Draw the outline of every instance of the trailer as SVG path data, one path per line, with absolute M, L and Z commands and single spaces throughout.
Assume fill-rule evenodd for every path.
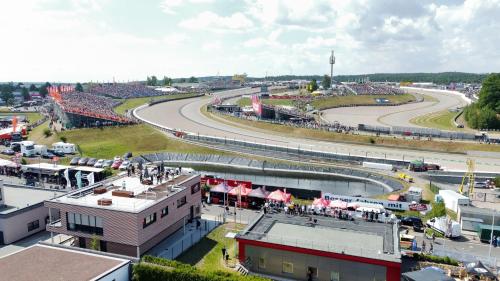
M 449 238 L 457 238 L 461 236 L 461 225 L 457 222 L 452 220 L 445 217 L 436 217 L 431 219 L 426 222 L 427 226 L 430 227 L 440 233 Z
M 479 224 L 478 227 L 478 238 L 479 236 L 481 242 L 488 243 L 490 243 L 491 238 L 492 238 L 491 232 L 493 229 L 493 236 L 497 236 L 496 237 L 500 236 L 500 226 L 492 226 L 488 224 Z
M 76 145 L 71 143 L 57 142 L 55 143 L 53 143 L 52 146 L 54 150 L 60 150 L 64 152 L 66 154 L 73 154 L 77 152 Z
M 445 205 L 445 207 L 453 211 L 458 213 L 458 210 L 459 206 L 468 206 L 470 203 L 470 199 L 467 197 L 452 190 L 441 189 L 440 191 L 439 189 L 439 195 L 442 199 Z
M 393 169 L 393 165 L 389 164 L 385 164 L 372 162 L 363 162 L 362 165 L 365 168 L 377 169 L 390 171 Z

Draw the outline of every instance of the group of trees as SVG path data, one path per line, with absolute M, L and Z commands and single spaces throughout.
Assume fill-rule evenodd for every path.
M 489 74 L 483 82 L 478 101 L 465 108 L 464 113 L 465 119 L 470 127 L 477 129 L 500 129 L 500 73 Z
M 316 79 L 312 79 L 308 84 L 306 87 L 306 88 L 309 92 L 313 92 L 317 90 L 318 88 L 317 80 Z
M 8 82 L 10 83 L 2 84 L 0 86 L 0 98 L 4 101 L 6 105 L 11 106 L 13 105 L 15 101 L 13 92 L 21 92 L 22 96 L 24 100 L 29 100 L 30 98 L 30 91 L 39 91 L 39 89 L 35 86 L 37 85 L 32 84 L 28 87 L 22 83 L 18 82 L 20 83 L 15 84 L 12 82 Z
M 151 86 L 171 86 L 173 82 L 174 81 L 170 78 L 165 76 L 164 77 L 162 80 L 158 80 L 158 78 L 154 75 L 150 77 L 148 76 L 146 81 L 146 85 Z

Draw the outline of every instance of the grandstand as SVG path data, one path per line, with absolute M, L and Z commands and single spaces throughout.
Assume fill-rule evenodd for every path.
M 112 109 L 122 102 L 110 98 L 91 93 L 76 92 L 71 86 L 64 86 L 62 87 L 49 87 L 49 94 L 52 99 L 52 112 L 51 116 L 53 122 L 60 122 L 63 128 L 69 128 L 92 127 L 116 125 L 133 123 L 133 121 L 114 112 Z
M 356 95 L 397 95 L 404 94 L 404 93 L 401 89 L 393 87 L 388 86 L 383 84 L 378 84 L 367 82 L 363 83 L 353 83 L 345 84 L 349 91 L 353 92 Z
M 87 91 L 90 93 L 107 97 L 124 99 L 133 98 L 150 97 L 164 95 L 166 94 L 162 91 L 158 91 L 153 88 L 151 88 L 139 83 L 104 83 L 102 84 L 92 84 L 88 86 Z

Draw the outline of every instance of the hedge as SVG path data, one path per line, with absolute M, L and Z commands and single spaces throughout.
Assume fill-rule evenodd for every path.
M 433 263 L 445 264 L 449 265 L 458 266 L 459 264 L 459 262 L 458 261 L 447 256 L 445 257 L 436 256 L 425 254 L 420 254 L 416 253 L 412 256 L 416 259 L 422 261 L 435 262 Z
M 150 256 L 144 256 L 141 262 L 133 266 L 133 281 L 140 281 L 202 281 L 268 281 L 269 279 L 253 276 L 245 276 L 230 272 L 220 271 L 202 271 L 193 266 L 176 261 Z

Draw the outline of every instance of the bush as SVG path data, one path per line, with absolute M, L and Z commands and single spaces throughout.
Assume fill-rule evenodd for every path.
M 62 142 L 66 143 L 67 141 L 67 137 L 65 136 L 61 136 L 60 139 Z
M 494 182 L 496 187 L 500 187 L 500 175 L 499 177 L 495 177 Z
M 43 136 L 44 134 L 45 138 L 47 138 L 51 136 L 52 136 L 52 132 L 49 128 L 45 128 L 43 131 Z
M 425 217 L 428 218 L 441 217 L 446 215 L 446 210 L 445 206 L 443 202 L 438 202 L 440 203 L 434 202 L 436 203 L 432 203 L 432 210 L 427 213 Z
M 376 142 L 377 141 L 373 138 L 371 137 L 370 136 L 369 141 L 371 144 L 375 144 Z
M 21 159 L 21 164 L 24 165 L 28 164 L 27 163 L 26 159 L 24 158 Z
M 458 266 L 459 264 L 459 262 L 458 261 L 447 256 L 445 257 L 436 256 L 432 255 L 415 253 L 413 256 L 416 260 L 422 261 L 426 261 L 441 264 L 445 264 L 454 266 Z

